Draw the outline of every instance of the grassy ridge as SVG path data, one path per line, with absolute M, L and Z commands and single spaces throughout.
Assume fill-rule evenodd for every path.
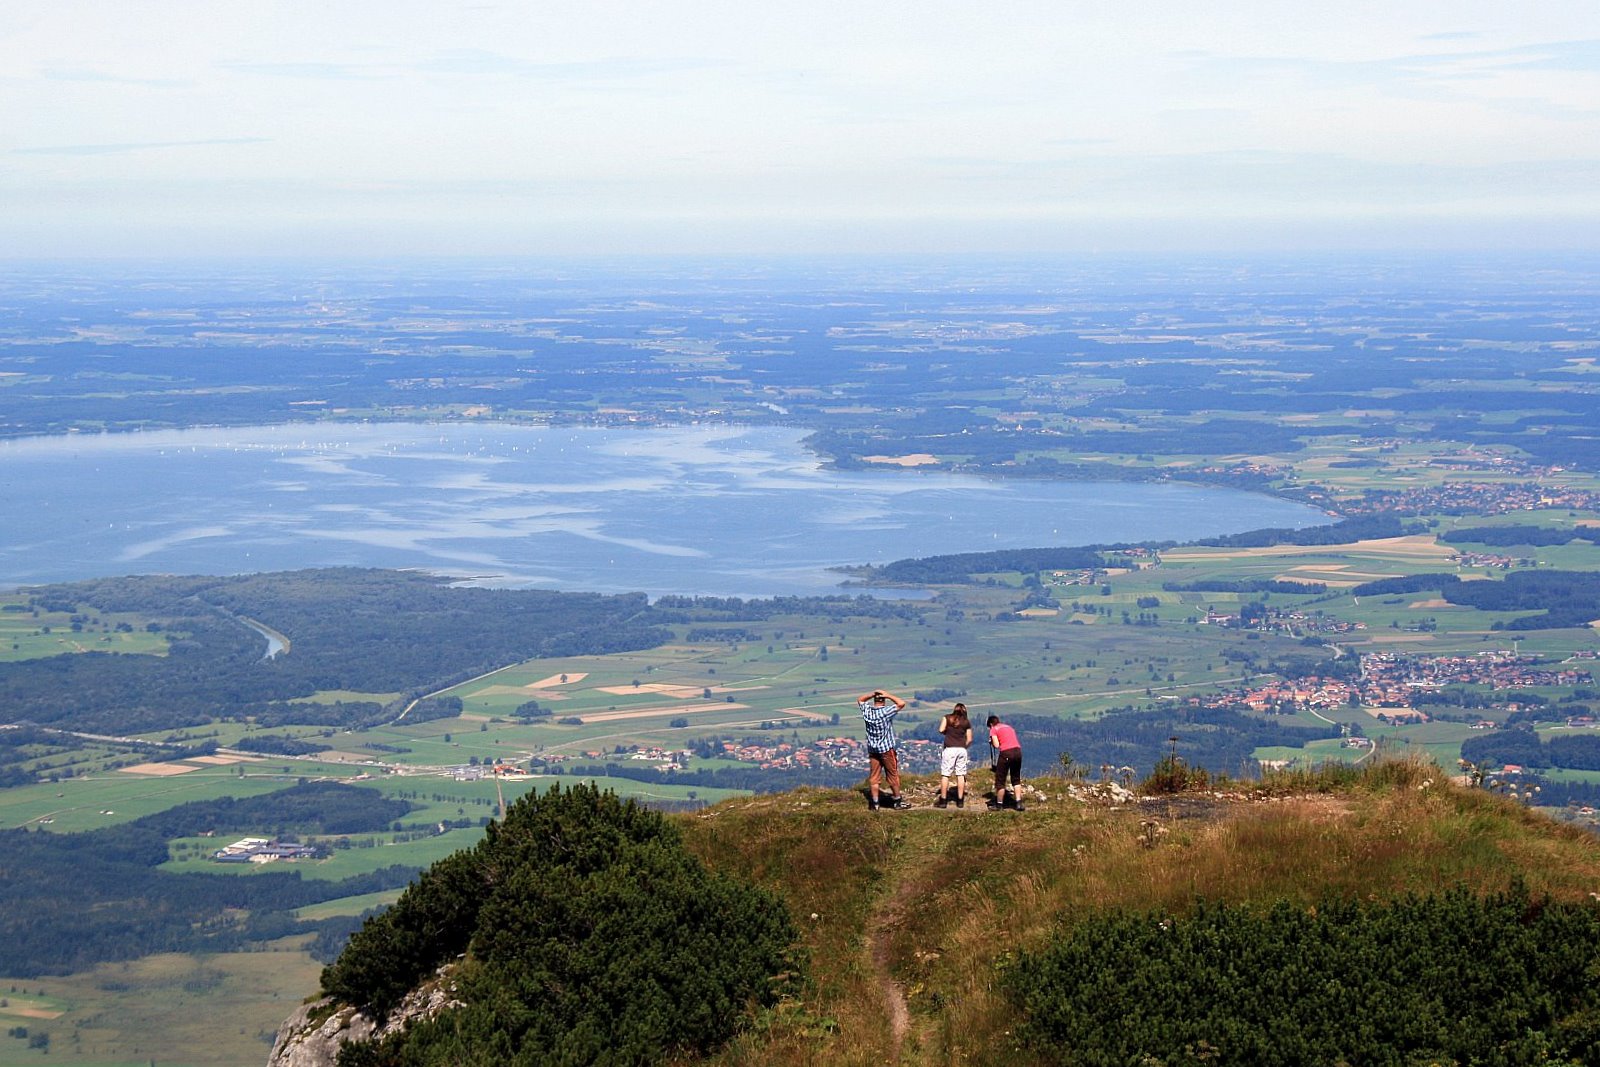
M 1044 795 L 1023 814 L 931 809 L 932 780 L 910 779 L 906 790 L 920 805 L 910 812 L 871 815 L 856 792 L 814 789 L 732 800 L 677 819 L 689 848 L 714 868 L 741 874 L 783 894 L 811 961 L 811 979 L 802 994 L 761 1013 L 758 1026 L 713 1059 L 723 1064 L 1017 1063 L 1029 1057 L 1012 1046 L 1017 1008 L 1004 989 L 1023 953 L 1040 949 L 1062 931 L 1103 915 L 1158 909 L 1184 915 L 1198 899 L 1236 904 L 1284 900 L 1302 908 L 1336 894 L 1364 900 L 1466 887 L 1476 894 L 1505 890 L 1520 880 L 1534 894 L 1582 904 L 1600 881 L 1600 839 L 1493 795 L 1452 785 L 1435 765 L 1392 759 L 1369 767 L 1287 772 L 1245 791 L 1165 796 L 1118 808 L 1066 798 L 1066 780 L 1033 779 Z M 259 1035 L 315 985 L 313 966 L 287 943 L 288 951 L 210 957 L 164 976 L 148 970 L 166 957 L 98 968 L 83 975 L 23 982 L 31 1000 L 44 994 L 63 1015 L 33 1023 L 52 1033 L 51 1062 L 104 1063 L 140 1059 L 201 1064 L 254 1062 L 265 1052 Z M 218 1030 L 225 1003 L 203 992 L 196 966 L 232 975 L 252 959 L 271 966 L 248 979 L 255 1013 Z M 146 1005 L 154 995 L 173 997 L 191 1014 L 186 1021 Z M 34 1062 L 18 1042 L 0 1050 L 0 1064 Z
M 815 977 L 807 995 L 768 1014 L 766 1030 L 742 1039 L 719 1058 L 725 1064 L 874 1063 L 1015 1063 L 1016 1006 L 1001 989 L 1020 952 L 1041 947 L 1056 933 L 1101 914 L 1157 909 L 1185 915 L 1198 899 L 1236 904 L 1285 900 L 1300 908 L 1332 895 L 1361 899 L 1443 891 L 1462 885 L 1474 893 L 1501 892 L 1521 880 L 1533 894 L 1582 904 L 1600 879 L 1600 840 L 1487 793 L 1456 787 L 1425 761 L 1393 761 L 1323 780 L 1308 774 L 1280 784 L 1298 792 L 1179 796 L 1116 809 L 1053 798 L 1020 815 L 924 810 L 871 817 L 852 794 L 811 790 L 726 804 L 688 818 L 690 846 L 715 865 L 729 865 L 784 892 L 810 948 Z M 1046 794 L 1059 798 L 1067 783 L 1040 781 Z

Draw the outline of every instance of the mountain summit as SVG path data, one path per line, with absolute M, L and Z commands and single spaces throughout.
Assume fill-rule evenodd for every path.
M 869 813 L 855 792 L 807 790 L 728 802 L 672 819 L 585 787 L 524 798 L 477 847 L 436 864 L 385 914 L 368 922 L 322 979 L 326 999 L 303 1009 L 279 1037 L 274 1067 L 474 1063 L 1162 1063 L 1593 1063 L 1600 1049 L 1600 919 L 1600 839 L 1488 791 L 1452 781 L 1427 761 L 1393 760 L 1226 785 L 1154 778 L 1138 796 L 1110 783 L 1037 779 L 1025 813 L 933 808 L 930 784 L 911 784 L 912 811 Z

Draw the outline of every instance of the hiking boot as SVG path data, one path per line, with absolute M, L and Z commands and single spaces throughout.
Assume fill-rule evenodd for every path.
M 1025 806 L 1019 801 L 1015 804 L 1011 810 L 1022 812 L 1026 810 Z
M 955 804 L 957 808 L 964 808 L 965 798 L 959 795 L 955 800 Z
M 986 802 L 986 807 L 988 810 L 995 811 L 1004 810 L 1004 804 L 992 799 Z
M 880 803 L 876 800 L 869 800 L 869 811 L 878 811 L 880 807 Z
M 911 804 L 900 797 L 895 797 L 886 805 L 893 810 L 905 810 L 911 808 Z
M 948 804 L 947 797 L 941 796 L 934 802 L 934 806 L 938 808 L 945 808 Z

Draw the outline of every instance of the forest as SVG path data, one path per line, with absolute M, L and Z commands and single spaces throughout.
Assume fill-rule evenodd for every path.
M 861 594 L 856 596 L 836 595 L 813 597 L 782 596 L 757 599 L 725 597 L 667 595 L 659 597 L 651 606 L 651 619 L 663 623 L 672 623 L 760 621 L 783 615 L 817 615 L 836 622 L 846 618 L 907 619 L 917 617 L 917 610 L 900 601 Z
M 1034 573 L 1045 570 L 1096 569 L 1107 565 L 1097 546 L 1005 550 L 988 552 L 953 554 L 898 560 L 868 571 L 874 578 L 894 582 L 948 584 L 958 584 L 970 581 L 973 574 L 1015 571 Z
M 173 635 L 166 656 L 77 653 L 0 664 L 0 695 L 13 719 L 115 734 L 169 729 L 246 716 L 271 725 L 289 721 L 345 727 L 363 725 L 397 713 L 374 703 L 288 704 L 323 690 L 404 691 L 404 701 L 508 664 L 540 657 L 627 651 L 655 647 L 672 634 L 656 623 L 643 596 L 455 587 L 449 579 L 402 571 L 339 568 L 228 577 L 140 576 L 36 587 L 28 593 L 42 607 L 136 613 Z M 265 659 L 261 637 L 237 620 L 242 617 L 263 621 L 291 639 L 291 649 Z
M 1449 602 L 1487 611 L 1538 611 L 1538 614 L 1493 624 L 1495 629 L 1532 630 L 1586 625 L 1600 617 L 1600 572 L 1548 570 L 1528 571 L 1512 571 L 1500 582 L 1462 582 L 1443 589 L 1441 595 Z
M 1162 582 L 1163 591 L 1182 592 L 1222 592 L 1251 594 L 1266 593 L 1307 594 L 1322 594 L 1328 590 L 1325 583 L 1269 579 L 1204 579 L 1186 582 Z
M 1462 742 L 1460 758 L 1489 767 L 1518 766 L 1537 771 L 1553 767 L 1570 770 L 1600 771 L 1600 736 L 1588 733 L 1574 733 L 1551 736 L 1548 741 L 1542 741 L 1532 727 L 1524 724 L 1485 732 Z
M 1404 522 L 1394 515 L 1373 515 L 1343 519 L 1336 522 L 1299 529 L 1271 528 L 1200 539 L 1193 543 L 1201 546 L 1232 548 L 1268 547 L 1278 545 L 1325 545 L 1346 544 L 1368 539 L 1396 537 L 1425 531 L 1421 524 Z
M 1510 524 L 1498 526 L 1463 527 L 1441 534 L 1440 539 L 1452 544 L 1481 544 L 1504 547 L 1521 545 L 1530 547 L 1564 545 L 1576 540 L 1600 541 L 1600 529 L 1579 527 L 1561 528 L 1522 524 Z
M 15 829 L 0 832 L 0 972 L 19 977 L 70 973 L 102 961 L 134 958 L 156 952 L 230 951 L 248 944 L 321 929 L 321 923 L 299 921 L 290 912 L 296 907 L 404 885 L 415 875 L 415 868 L 397 866 L 342 880 L 303 879 L 298 871 L 271 871 L 252 875 L 176 873 L 156 869 L 169 859 L 168 840 L 203 833 L 335 835 L 382 829 L 410 808 L 406 802 L 387 799 L 374 790 L 331 783 L 309 783 L 263 796 L 188 803 L 114 827 L 69 834 Z M 247 913 L 242 919 L 228 914 L 236 909 Z
M 1507 621 L 1496 620 L 1491 627 L 1496 630 L 1524 631 L 1583 626 L 1600 617 L 1600 572 L 1553 570 L 1513 570 L 1500 581 L 1463 581 L 1455 574 L 1442 572 L 1418 574 L 1363 583 L 1349 590 L 1353 596 L 1375 596 L 1437 590 L 1447 602 L 1487 611 L 1535 611 L 1539 613 Z
M 233 743 L 232 747 L 240 751 L 269 755 L 292 756 L 300 756 L 313 754 L 317 752 L 330 750 L 333 746 L 325 743 L 309 741 L 285 735 L 258 734 L 243 737 Z

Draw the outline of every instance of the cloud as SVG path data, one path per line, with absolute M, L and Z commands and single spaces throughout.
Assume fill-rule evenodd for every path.
M 160 88 L 176 88 L 191 85 L 187 81 L 176 79 L 146 78 L 133 77 L 92 70 L 60 68 L 43 70 L 42 76 L 45 80 L 54 81 L 80 82 Z
M 723 65 L 707 60 L 618 56 L 566 62 L 539 62 L 482 49 L 456 49 L 435 52 L 424 58 L 408 61 L 373 63 L 320 62 L 229 62 L 221 64 L 223 69 L 244 74 L 317 80 L 372 80 L 434 75 L 477 77 L 507 77 L 548 82 L 597 83 L 671 75 Z
M 1500 57 L 1502 69 L 1525 69 L 1595 72 L 1600 72 L 1600 40 L 1590 39 L 1547 43 L 1483 54 L 1492 57 Z
M 1516 75 L 1531 73 L 1600 74 L 1600 40 L 1587 39 L 1539 43 L 1507 48 L 1466 49 L 1400 54 L 1356 61 L 1305 56 L 1257 56 L 1188 52 L 1171 56 L 1216 86 L 1235 85 L 1252 78 L 1274 83 L 1297 82 L 1303 88 L 1341 93 L 1367 88 L 1397 99 L 1439 102 L 1467 102 L 1492 110 L 1563 122 L 1590 121 L 1600 114 L 1600 108 L 1587 106 L 1589 99 L 1600 99 L 1592 93 L 1560 99 L 1544 95 L 1507 91 Z M 1439 40 L 1454 39 L 1454 35 L 1440 35 Z
M 1311 80 L 1338 87 L 1351 84 L 1419 81 L 1431 83 L 1483 77 L 1511 70 L 1546 70 L 1600 72 L 1600 40 L 1575 40 L 1541 43 L 1510 48 L 1402 54 L 1366 60 L 1340 60 L 1293 56 L 1236 56 L 1190 51 L 1177 54 L 1173 57 L 1235 73 L 1244 72 L 1299 74 Z
M 535 62 L 480 49 L 463 49 L 436 53 L 433 57 L 412 65 L 415 72 L 481 76 L 507 76 L 548 81 L 612 81 L 680 73 L 719 66 L 707 60 L 689 59 L 614 57 L 568 62 Z
M 272 139 L 261 137 L 241 137 L 169 141 L 42 146 L 11 149 L 11 154 L 81 156 L 116 154 L 176 148 L 243 145 L 265 143 Z
M 264 76 L 320 80 L 360 80 L 402 76 L 406 72 L 401 69 L 390 69 L 367 64 L 316 62 L 225 62 L 218 64 L 222 69 L 238 73 Z

